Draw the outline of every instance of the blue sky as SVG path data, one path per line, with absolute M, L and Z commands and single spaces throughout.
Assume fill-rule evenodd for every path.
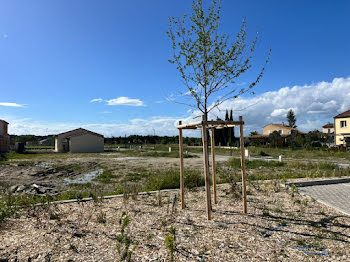
M 100 1 L 82 0 L 38 0 L 34 1 L 0 0 L 0 118 L 10 122 L 9 131 L 14 134 L 53 134 L 81 126 L 107 135 L 144 134 L 176 135 L 175 123 L 180 119 L 191 121 L 196 113 L 188 111 L 188 107 L 166 101 L 168 96 L 186 91 L 174 66 L 167 61 L 171 56 L 171 44 L 166 34 L 169 16 L 178 17 L 191 12 L 191 0 L 170 1 L 166 0 L 133 0 L 129 1 L 111 0 Z M 266 58 L 269 48 L 272 48 L 271 60 L 266 69 L 265 75 L 255 90 L 256 96 L 249 95 L 224 104 L 224 108 L 233 108 L 236 116 L 243 115 L 247 122 L 246 131 L 259 130 L 268 123 L 284 121 L 286 111 L 292 107 L 297 113 L 297 125 L 304 131 L 319 128 L 337 114 L 350 108 L 350 1 L 295 1 L 252 1 L 222 0 L 221 30 L 234 36 L 239 30 L 243 17 L 247 20 L 249 39 L 254 38 L 256 30 L 260 35 L 252 71 L 238 81 L 243 85 L 251 80 Z M 213 116 L 221 116 L 225 113 L 216 111 Z

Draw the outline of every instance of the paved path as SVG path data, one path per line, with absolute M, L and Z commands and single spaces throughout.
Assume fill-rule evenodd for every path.
M 310 196 L 322 203 L 338 210 L 350 216 L 350 183 L 341 183 L 337 184 L 321 185 L 303 187 L 299 188 L 299 192 Z

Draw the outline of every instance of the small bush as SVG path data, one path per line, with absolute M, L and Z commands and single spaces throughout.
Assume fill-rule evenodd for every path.
M 260 156 L 270 156 L 270 155 L 261 150 L 259 153 Z
M 169 252 L 170 260 L 171 262 L 174 261 L 174 254 L 175 244 L 175 240 L 173 235 L 167 235 L 165 239 L 165 242 Z
M 107 220 L 106 213 L 102 211 L 97 215 L 97 222 L 102 224 L 106 224 Z
M 117 241 L 116 246 L 118 253 L 120 256 L 120 261 L 131 261 L 131 258 L 133 253 L 136 249 L 138 245 L 138 241 L 136 241 L 133 248 L 131 250 L 131 245 L 132 241 L 130 236 L 125 232 L 127 228 L 131 221 L 129 217 L 127 216 L 126 212 L 123 211 L 121 217 L 119 221 L 119 223 L 121 226 L 120 233 L 121 234 L 117 236 Z

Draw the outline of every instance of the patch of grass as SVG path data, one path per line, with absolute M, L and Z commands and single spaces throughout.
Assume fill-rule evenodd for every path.
M 134 150 L 125 150 L 117 152 L 124 155 L 138 157 L 162 157 L 175 158 L 179 158 L 179 152 L 177 151 L 167 152 L 169 151 L 152 151 Z M 184 154 L 184 158 L 198 158 L 198 156 L 197 155 L 189 154 Z
M 6 154 L 6 156 L 7 159 L 32 159 L 40 157 L 41 154 L 33 153 L 21 153 L 23 154 L 16 153 L 12 151 Z
M 155 172 L 150 174 L 146 179 L 146 184 L 145 189 L 148 191 L 152 191 L 166 189 L 174 189 L 180 187 L 180 181 L 179 170 L 175 169 L 171 169 L 169 170 L 158 170 Z M 204 179 L 202 175 L 199 171 L 193 170 L 186 170 L 184 175 L 185 179 L 185 188 L 192 188 L 202 186 L 204 185 Z
M 80 190 L 89 189 L 93 187 L 92 183 L 88 182 L 90 183 L 75 183 L 69 184 L 69 187 Z
M 96 177 L 94 180 L 95 181 L 105 184 L 109 184 L 113 182 L 112 179 L 116 178 L 117 176 L 113 174 L 111 170 L 104 170 L 103 173 Z
M 77 200 L 89 197 L 90 195 L 88 191 L 84 192 L 76 191 L 74 191 L 69 190 L 62 193 L 57 197 L 56 196 L 55 200 L 62 200 L 79 199 Z
M 0 198 L 0 224 L 6 219 L 11 217 L 15 212 L 16 210 L 12 205 L 11 201 L 8 200 L 10 199 Z
M 338 168 L 338 166 L 332 163 L 322 162 L 318 164 L 318 168 L 320 169 L 327 170 L 333 170 Z
M 43 149 L 55 149 L 55 147 L 53 146 L 26 146 L 24 147 L 28 150 Z
M 105 212 L 101 211 L 97 216 L 97 222 L 102 224 L 106 224 L 107 220 L 107 217 Z
M 274 161 L 255 160 L 250 161 L 248 160 L 247 160 L 245 162 L 245 167 L 251 169 L 263 167 L 281 167 L 285 165 L 285 163 L 284 162 Z M 241 167 L 241 161 L 242 160 L 233 158 L 234 159 L 229 160 L 229 165 L 234 167 L 239 168 Z
M 78 249 L 74 244 L 70 244 L 69 249 L 70 250 L 71 250 L 76 253 L 78 253 Z

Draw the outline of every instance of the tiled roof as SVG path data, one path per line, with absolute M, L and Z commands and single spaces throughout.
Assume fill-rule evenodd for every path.
M 55 136 L 66 135 L 66 137 L 70 137 L 82 135 L 87 134 L 89 134 L 102 137 L 104 136 L 97 133 L 81 128 L 77 128 L 79 129 L 75 129 L 70 131 L 68 131 L 57 135 Z
M 324 128 L 334 128 L 334 127 L 333 123 L 327 123 L 327 124 L 322 127 Z
M 350 110 L 348 110 L 344 112 L 340 114 L 339 114 L 333 118 L 341 118 L 350 117 Z
M 7 124 L 9 124 L 7 121 L 3 120 L 0 119 L 0 121 L 5 122 Z

